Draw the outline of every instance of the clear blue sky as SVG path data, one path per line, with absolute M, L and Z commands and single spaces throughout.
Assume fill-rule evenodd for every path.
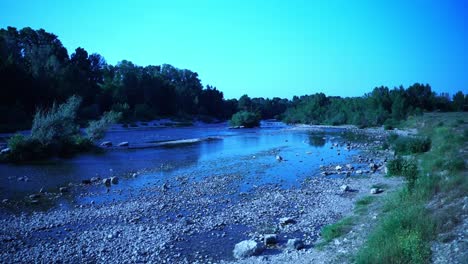
M 393 87 L 401 84 L 407 86 L 415 82 L 430 83 L 436 92 L 448 92 L 452 94 L 460 89 L 468 94 L 468 1 L 434 1 L 430 0 L 394 1 L 359 1 L 267 0 L 263 1 L 245 0 L 184 0 L 145 1 L 91 0 L 70 1 L 34 0 L 2 0 L 0 11 L 0 27 L 13 26 L 19 28 L 29 26 L 35 29 L 42 28 L 57 35 L 71 54 L 79 45 L 91 53 L 96 52 L 104 56 L 110 65 L 126 59 L 143 66 L 167 63 L 198 72 L 203 84 L 212 84 L 225 93 L 225 98 L 237 98 L 246 93 L 253 97 L 285 97 L 322 92 L 328 95 L 359 96 L 371 91 L 373 87 L 383 85 Z

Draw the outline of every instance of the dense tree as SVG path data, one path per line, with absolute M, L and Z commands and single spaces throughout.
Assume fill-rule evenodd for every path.
M 453 97 L 453 106 L 454 110 L 458 111 L 462 111 L 464 110 L 464 106 L 467 104 L 466 99 L 468 97 L 464 96 L 464 95 L 462 91 L 458 91 Z

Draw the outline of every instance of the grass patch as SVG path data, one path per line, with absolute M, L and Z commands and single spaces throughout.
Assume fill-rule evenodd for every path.
M 404 188 L 388 198 L 383 207 L 384 216 L 370 236 L 365 244 L 359 251 L 355 258 L 357 263 L 429 263 L 431 258 L 430 243 L 439 233 L 448 231 L 459 223 L 460 219 L 456 216 L 457 210 L 452 207 L 431 210 L 425 205 L 436 196 L 445 201 L 466 195 L 468 188 L 466 177 L 466 167 L 464 154 L 458 150 L 465 145 L 466 136 L 455 128 L 451 126 L 453 117 L 459 118 L 459 115 L 443 115 L 439 114 L 430 119 L 424 116 L 419 119 L 414 118 L 408 121 L 414 126 L 419 128 L 424 140 L 416 141 L 404 139 L 398 143 L 398 137 L 394 137 L 395 145 L 405 142 L 412 144 L 419 145 L 418 147 L 406 147 L 399 153 L 420 153 L 408 158 L 399 157 L 388 162 L 389 174 L 403 176 L 407 179 L 409 188 Z M 431 142 L 430 152 L 414 151 L 427 148 L 427 142 Z
M 345 217 L 337 222 L 326 226 L 322 228 L 321 235 L 325 242 L 327 243 L 349 232 L 351 229 L 354 223 L 354 219 L 351 217 Z

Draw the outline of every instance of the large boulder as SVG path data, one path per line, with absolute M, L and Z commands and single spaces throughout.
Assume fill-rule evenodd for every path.
M 241 259 L 260 254 L 263 250 L 263 248 L 260 243 L 257 242 L 253 240 L 245 240 L 236 244 L 233 251 L 233 254 L 236 259 Z

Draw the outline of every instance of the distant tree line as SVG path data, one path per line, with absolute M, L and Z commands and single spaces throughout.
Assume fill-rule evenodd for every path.
M 83 99 L 76 119 L 82 124 L 86 124 L 88 120 L 96 119 L 106 111 L 122 112 L 124 122 L 131 122 L 137 120 L 149 120 L 160 117 L 177 116 L 182 117 L 225 120 L 230 118 L 236 112 L 251 112 L 264 119 L 279 118 L 287 122 L 341 124 L 348 123 L 366 126 L 379 125 L 389 121 L 405 119 L 409 114 L 437 110 L 446 111 L 463 110 L 467 106 L 468 98 L 460 91 L 451 98 L 446 95 L 436 95 L 429 85 L 414 84 L 406 89 L 401 87 L 390 90 L 386 87 L 375 88 L 370 94 L 352 98 L 328 97 L 322 93 L 299 97 L 295 96 L 292 100 L 277 98 L 250 98 L 247 94 L 237 99 L 226 100 L 221 92 L 216 87 L 208 85 L 203 87 L 197 73 L 186 69 L 180 69 L 168 64 L 142 67 L 125 60 L 110 66 L 100 54 L 89 54 L 84 48 L 78 48 L 70 55 L 57 36 L 42 29 L 34 30 L 28 27 L 18 30 L 12 27 L 0 30 L 0 131 L 29 128 L 36 109 L 50 107 L 54 102 L 62 103 L 72 96 L 78 96 Z
M 465 95 L 460 91 L 455 94 L 452 101 L 447 94 L 436 95 L 431 89 L 430 85 L 415 83 L 406 89 L 402 87 L 391 89 L 385 86 L 377 87 L 371 92 L 361 97 L 345 98 L 330 96 L 320 93 L 299 97 L 294 97 L 291 105 L 281 117 L 285 122 L 292 123 L 325 124 L 335 125 L 346 124 L 354 124 L 362 127 L 383 125 L 384 124 L 390 127 L 402 120 L 406 119 L 410 115 L 415 115 L 420 114 L 425 111 L 462 111 L 467 110 L 468 102 L 468 95 Z

